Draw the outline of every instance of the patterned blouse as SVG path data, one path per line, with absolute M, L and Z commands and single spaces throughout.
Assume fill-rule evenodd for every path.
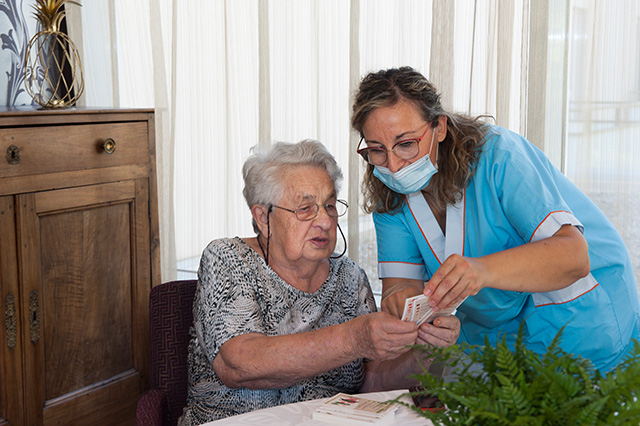
M 233 337 L 249 333 L 261 333 L 269 337 L 310 331 L 345 322 L 358 316 L 376 311 L 375 301 L 365 272 L 349 258 L 332 259 L 328 278 L 318 290 L 312 293 L 300 291 L 283 281 L 265 262 L 260 256 L 241 239 L 237 238 L 213 240 L 204 251 L 198 272 L 199 280 L 193 307 L 194 323 L 192 328 L 188 359 L 189 379 L 188 403 L 179 422 L 179 426 L 196 425 L 238 414 L 272 406 L 331 396 L 339 392 L 356 392 L 364 380 L 364 361 L 360 359 L 303 381 L 287 388 L 254 390 L 245 388 L 231 389 L 223 384 L 212 368 L 212 362 L 223 344 Z M 309 360 L 299 360 L 303 364 Z

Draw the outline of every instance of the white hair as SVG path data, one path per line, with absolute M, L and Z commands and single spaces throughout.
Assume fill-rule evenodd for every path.
M 242 170 L 244 182 L 243 194 L 249 208 L 256 204 L 269 206 L 277 203 L 282 197 L 284 193 L 284 184 L 282 180 L 284 170 L 287 166 L 298 165 L 305 165 L 321 167 L 326 170 L 334 185 L 336 193 L 338 194 L 343 176 L 340 168 L 334 158 L 322 143 L 311 139 L 307 139 L 296 143 L 277 142 L 269 148 L 265 149 L 256 146 L 251 149 L 252 154 L 245 162 Z M 260 233 L 254 219 L 253 226 L 256 235 Z

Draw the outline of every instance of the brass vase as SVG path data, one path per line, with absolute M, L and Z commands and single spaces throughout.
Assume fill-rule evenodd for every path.
M 27 48 L 25 66 L 25 86 L 27 91 L 37 104 L 45 108 L 56 108 L 73 106 L 84 92 L 84 81 L 80 56 L 76 47 L 67 34 L 59 30 L 61 22 L 65 15 L 63 7 L 64 3 L 78 3 L 68 0 L 37 0 L 34 6 L 36 10 L 35 14 L 43 29 L 34 35 L 29 42 Z

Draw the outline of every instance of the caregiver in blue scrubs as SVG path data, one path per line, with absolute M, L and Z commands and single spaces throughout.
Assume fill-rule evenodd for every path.
M 409 67 L 373 72 L 364 77 L 355 96 L 352 114 L 352 126 L 362 137 L 357 150 L 368 163 L 363 185 L 366 211 L 372 212 L 377 236 L 379 276 L 383 283 L 382 310 L 401 317 L 405 298 L 422 293 L 430 297 L 430 304 L 437 311 L 464 301 L 456 311 L 462 325 L 459 341 L 482 345 L 486 335 L 493 345 L 502 333 L 512 345 L 521 322 L 525 322 L 525 344 L 537 353 L 543 353 L 559 330 L 565 325 L 561 345 L 565 351 L 588 358 L 603 372 L 614 368 L 631 347 L 633 339 L 640 339 L 640 303 L 629 254 L 618 232 L 597 206 L 558 170 L 538 148 L 516 133 L 471 117 L 443 110 L 436 88 L 420 73 Z

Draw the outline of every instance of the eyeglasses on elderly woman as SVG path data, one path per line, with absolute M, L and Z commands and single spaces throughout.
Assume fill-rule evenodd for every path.
M 305 203 L 300 205 L 294 210 L 275 205 L 270 205 L 273 207 L 290 212 L 295 214 L 298 220 L 303 221 L 307 221 L 315 219 L 317 216 L 321 205 L 313 203 Z M 339 217 L 344 215 L 348 208 L 348 203 L 343 200 L 336 200 L 336 204 L 329 203 L 322 205 L 329 217 Z

